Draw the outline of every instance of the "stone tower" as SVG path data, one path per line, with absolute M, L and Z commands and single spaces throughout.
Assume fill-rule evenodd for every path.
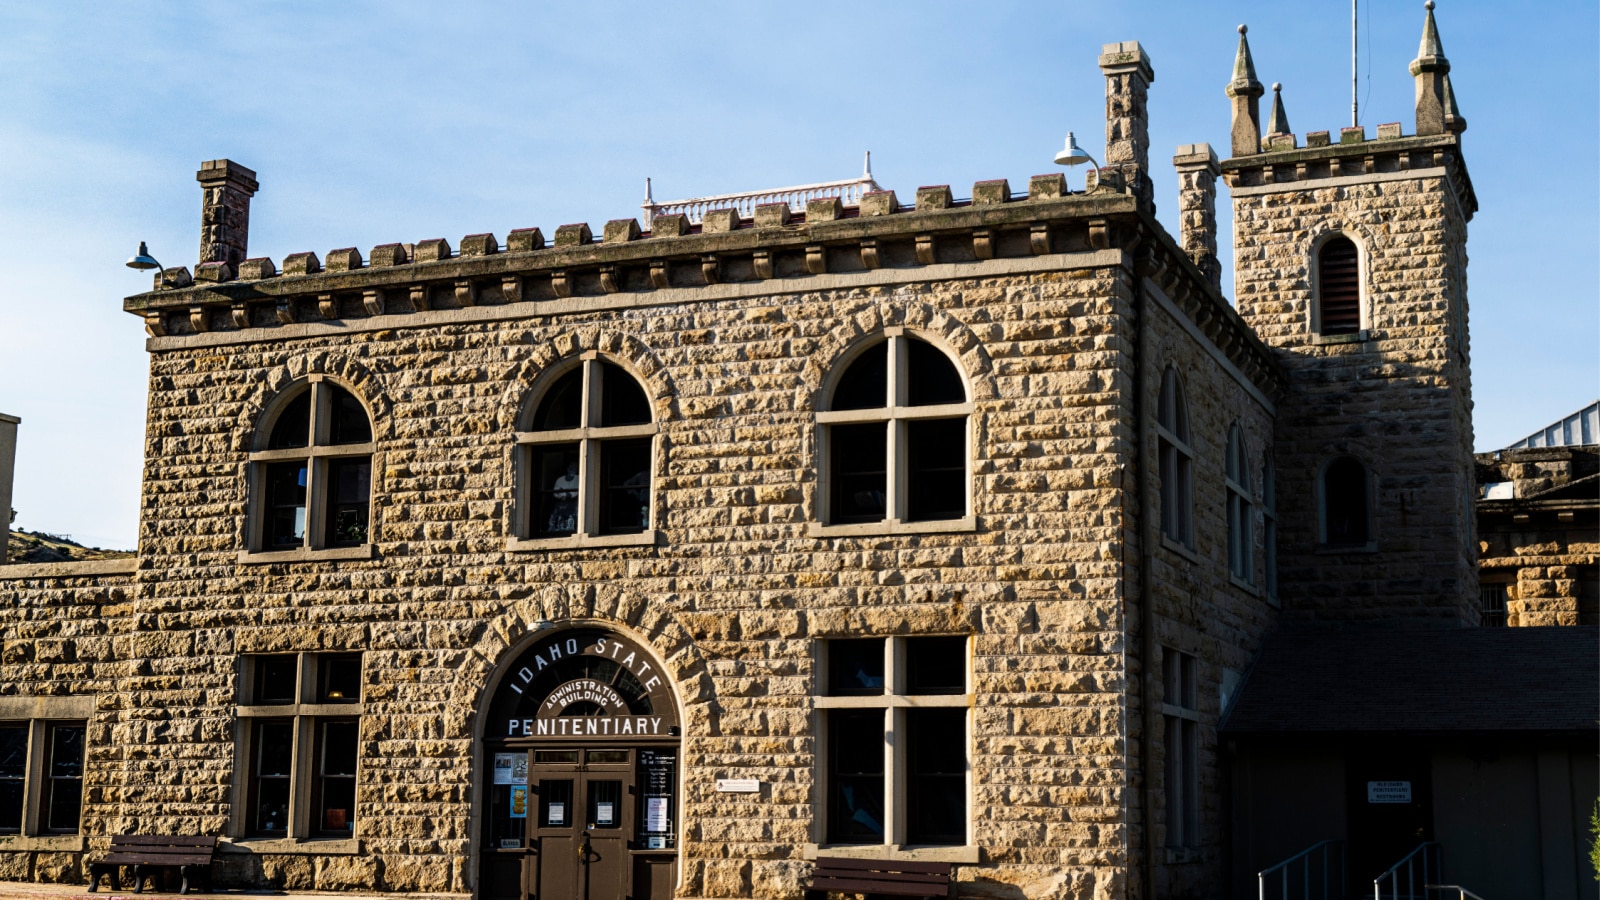
M 1274 100 L 1274 128 L 1263 138 L 1256 100 L 1263 92 L 1243 37 L 1226 94 L 1233 100 L 1233 157 L 1220 165 L 1232 194 L 1235 222 L 1235 287 L 1238 311 L 1276 353 L 1293 384 L 1279 407 L 1274 449 L 1279 571 L 1285 610 L 1292 617 L 1341 621 L 1402 620 L 1440 624 L 1476 623 L 1478 617 L 1472 509 L 1473 470 L 1466 264 L 1467 225 L 1477 206 L 1460 148 L 1465 127 L 1448 80 L 1449 70 L 1429 1 L 1419 58 L 1410 65 L 1417 84 L 1414 136 L 1406 136 L 1400 123 L 1378 125 L 1375 140 L 1361 126 L 1306 134 L 1304 147 L 1288 129 L 1280 97 Z

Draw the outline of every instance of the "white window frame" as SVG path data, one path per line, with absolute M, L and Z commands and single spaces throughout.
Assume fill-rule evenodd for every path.
M 815 713 L 816 755 L 814 843 L 806 849 L 812 855 L 902 858 L 973 863 L 978 861 L 973 832 L 974 799 L 973 794 L 973 641 L 969 635 L 918 634 L 903 636 L 884 636 L 884 692 L 876 695 L 826 696 L 830 641 L 878 637 L 871 635 L 819 639 L 817 643 Z M 921 708 L 966 708 L 966 784 L 967 832 L 964 845 L 914 845 L 907 842 L 908 747 L 898 736 L 908 732 L 907 710 Z M 828 710 L 882 709 L 884 714 L 884 843 L 827 845 L 829 814 Z M 906 638 L 965 636 L 966 693 L 959 694 L 908 694 Z
M 270 562 L 300 559 L 368 559 L 372 557 L 379 467 L 376 456 L 375 425 L 369 404 L 353 387 L 315 373 L 278 394 L 254 434 L 254 449 L 249 455 L 251 477 L 247 548 L 238 555 L 241 562 Z M 325 541 L 327 506 L 327 471 L 331 460 L 369 457 L 370 476 L 367 539 L 363 544 L 347 547 L 327 547 Z M 307 460 L 306 528 L 299 548 L 274 548 L 266 545 L 266 466 L 272 463 Z M 328 444 L 332 418 L 328 385 L 335 386 L 356 398 L 365 412 L 373 439 L 360 444 Z M 268 449 L 272 432 L 289 404 L 307 391 L 312 395 L 307 447 Z
M 619 367 L 638 384 L 648 400 L 645 384 L 629 366 L 591 350 L 580 355 L 575 362 L 557 367 L 542 375 L 523 410 L 514 437 L 514 470 L 516 474 L 516 501 L 508 550 L 523 550 L 582 547 L 653 545 L 658 541 L 655 526 L 659 519 L 659 505 L 656 491 L 660 427 L 652 407 L 652 421 L 644 424 L 600 427 L 602 378 L 599 374 L 603 362 Z M 650 507 L 646 528 L 636 533 L 601 534 L 599 530 L 600 442 L 628 438 L 650 438 L 648 498 Z M 576 530 L 571 536 L 533 537 L 531 527 L 534 491 L 531 461 L 533 450 L 541 445 L 575 443 L 579 445 L 579 481 Z M 546 394 L 575 367 L 581 367 L 583 383 L 579 427 L 554 431 L 528 431 Z
M 308 652 L 246 654 L 239 657 L 239 701 L 236 707 L 235 774 L 229 831 L 234 842 L 248 842 L 262 852 L 292 848 L 311 841 L 327 852 L 353 852 L 357 847 L 365 817 L 359 800 L 366 760 L 357 752 L 355 781 L 357 802 L 349 838 L 322 835 L 312 820 L 313 812 L 312 790 L 318 764 L 315 728 L 320 721 L 356 719 L 358 730 L 363 720 L 365 696 L 352 703 L 320 703 L 317 694 L 320 661 L 328 657 L 361 656 L 363 696 L 365 691 L 366 654 L 357 651 Z M 258 720 L 289 720 L 293 726 L 289 797 L 285 835 L 261 835 L 253 830 L 250 790 L 257 752 L 255 727 Z M 266 657 L 294 656 L 296 676 L 293 704 L 255 704 L 254 698 L 259 662 Z
M 949 532 L 976 529 L 973 507 L 973 394 L 971 382 L 961 363 L 939 343 L 926 336 L 897 326 L 884 329 L 880 334 L 853 347 L 832 370 L 821 394 L 823 401 L 816 416 L 818 487 L 816 495 L 817 519 L 810 530 L 814 536 L 864 534 Z M 908 520 L 909 492 L 908 423 L 918 420 L 963 418 L 965 514 L 957 519 Z M 831 504 L 831 426 L 884 423 L 887 433 L 885 519 L 871 522 L 833 524 Z M 910 353 L 906 349 L 909 340 L 919 340 L 944 354 L 960 377 L 966 400 L 960 403 L 919 406 L 908 405 Z M 868 409 L 836 410 L 830 409 L 838 381 L 865 351 L 887 341 L 888 405 Z
M 1227 497 L 1228 547 L 1230 577 L 1237 583 L 1253 589 L 1255 581 L 1254 537 L 1254 513 L 1246 444 L 1241 426 L 1235 422 L 1229 429 L 1226 449 L 1225 482 Z
M 1192 553 L 1195 547 L 1193 504 L 1193 470 L 1195 453 L 1187 438 L 1189 431 L 1186 396 L 1182 380 L 1174 366 L 1168 366 L 1163 373 L 1158 397 L 1155 429 L 1158 440 L 1158 469 L 1160 482 L 1158 516 L 1162 537 L 1167 545 Z M 1170 504 L 1176 534 L 1167 529 L 1166 512 Z M 1172 423 L 1166 422 L 1171 396 Z
M 1201 847 L 1200 784 L 1199 759 L 1198 661 L 1195 656 L 1169 647 L 1162 647 L 1163 688 L 1162 711 L 1164 723 L 1164 782 L 1166 805 L 1164 820 L 1166 832 L 1165 846 L 1170 850 L 1187 851 L 1197 850 Z

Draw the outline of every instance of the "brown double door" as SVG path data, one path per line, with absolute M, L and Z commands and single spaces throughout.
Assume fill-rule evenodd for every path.
M 626 749 L 533 750 L 528 780 L 529 860 L 535 897 L 539 900 L 621 900 L 631 894 L 633 870 L 629 844 L 635 829 L 635 795 L 633 750 Z

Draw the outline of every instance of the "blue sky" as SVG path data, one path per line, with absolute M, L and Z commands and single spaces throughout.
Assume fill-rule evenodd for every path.
M 1097 157 L 1103 145 L 1103 81 L 1095 63 L 1102 42 L 1139 39 L 1152 57 L 1151 125 L 1159 217 L 1175 232 L 1176 184 L 1169 162 L 1176 145 L 1207 140 L 1226 156 L 1229 106 L 1224 94 L 1240 22 L 1247 22 L 1260 78 L 1281 83 L 1291 125 L 1300 134 L 1349 124 L 1349 6 L 1347 2 L 930 2 L 454 4 L 404 2 L 278 3 L 50 3 L 0 7 L 0 330 L 0 411 L 22 416 L 16 491 L 17 525 L 104 546 L 132 547 L 136 539 L 147 367 L 141 322 L 120 311 L 120 300 L 150 282 L 121 265 L 142 239 L 166 266 L 195 264 L 201 196 L 193 174 L 202 160 L 227 157 L 256 169 L 262 186 L 252 208 L 250 253 L 280 260 L 288 253 L 483 233 L 636 215 L 647 175 L 662 199 L 852 177 L 870 148 L 878 181 L 909 196 L 917 185 L 947 183 L 964 196 L 974 180 L 1045 173 L 1069 128 Z M 1479 449 L 1501 447 L 1597 397 L 1600 104 L 1596 4 L 1552 1 L 1534 8 L 1484 0 L 1440 0 L 1436 13 L 1468 131 L 1465 154 L 1481 206 L 1470 236 L 1475 425 Z M 1420 1 L 1363 3 L 1363 124 L 1413 121 L 1413 84 L 1405 66 L 1416 54 L 1424 14 Z

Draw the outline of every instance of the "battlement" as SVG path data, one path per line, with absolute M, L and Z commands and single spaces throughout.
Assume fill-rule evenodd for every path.
M 1312 182 L 1349 177 L 1367 177 L 1387 174 L 1405 178 L 1416 178 L 1425 170 L 1448 177 L 1465 219 L 1470 220 L 1479 205 L 1461 153 L 1461 139 L 1454 134 L 1402 137 L 1399 123 L 1379 125 L 1377 138 L 1369 141 L 1364 127 L 1340 129 L 1338 142 L 1334 142 L 1330 131 L 1308 132 L 1305 147 L 1298 146 L 1293 134 L 1268 136 L 1262 152 L 1221 161 L 1220 168 L 1231 189 L 1247 189 Z

